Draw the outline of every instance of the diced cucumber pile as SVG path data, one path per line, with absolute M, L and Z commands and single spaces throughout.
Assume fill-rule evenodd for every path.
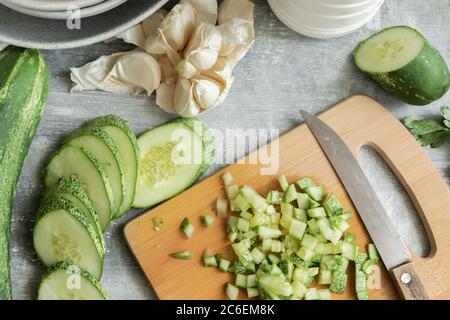
M 360 252 L 359 246 L 354 243 L 355 236 L 347 232 L 351 214 L 346 212 L 337 198 L 333 193 L 326 193 L 325 188 L 309 178 L 303 178 L 290 184 L 284 175 L 279 180 L 282 191 L 270 190 L 264 198 L 249 186 L 239 187 L 233 184 L 233 177 L 227 172 L 223 177 L 229 199 L 227 202 L 219 201 L 217 207 L 219 216 L 228 215 L 227 220 L 228 239 L 232 242 L 231 246 L 238 260 L 232 262 L 222 258 L 221 254 L 214 256 L 210 250 L 205 251 L 203 259 L 205 267 L 216 267 L 223 272 L 230 272 L 236 274 L 235 284 L 227 283 L 225 291 L 229 299 L 237 299 L 240 288 L 245 290 L 249 298 L 259 297 L 264 299 L 311 300 L 330 300 L 332 293 L 343 294 L 347 283 L 347 268 L 350 261 L 355 263 L 356 280 L 355 287 L 358 299 L 367 299 L 367 277 L 371 272 L 370 267 L 378 263 L 378 256 L 373 244 L 368 245 L 368 254 Z M 321 290 L 312 286 L 317 283 L 321 286 Z M 230 216 L 227 212 L 227 206 L 233 212 Z
M 116 116 L 107 116 L 94 119 L 65 139 L 63 146 L 51 157 L 45 169 L 44 177 L 46 189 L 36 220 L 33 237 L 34 247 L 42 263 L 50 269 L 43 279 L 39 291 L 39 299 L 106 299 L 106 295 L 98 282 L 101 278 L 105 248 L 103 235 L 112 220 L 119 218 L 130 209 L 135 195 L 139 158 L 137 140 L 126 121 Z M 74 281 L 73 285 L 78 287 L 69 287 L 69 281 Z

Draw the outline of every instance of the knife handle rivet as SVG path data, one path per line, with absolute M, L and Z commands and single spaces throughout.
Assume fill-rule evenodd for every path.
M 400 277 L 401 282 L 404 284 L 408 284 L 410 283 L 412 279 L 410 274 L 408 273 L 402 273 Z

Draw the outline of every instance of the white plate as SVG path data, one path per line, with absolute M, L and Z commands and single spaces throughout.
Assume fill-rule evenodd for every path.
M 378 10 L 383 0 L 379 0 L 376 4 L 356 14 L 346 15 L 326 16 L 312 13 L 299 6 L 296 0 L 269 0 L 269 4 L 277 10 L 279 15 L 284 16 L 294 24 L 298 24 L 313 29 L 323 29 L 334 30 L 338 29 L 349 28 L 354 25 L 356 25 L 363 21 L 366 21 L 368 17 Z
M 383 2 L 383 0 L 374 11 L 363 20 L 355 24 L 342 28 L 331 29 L 317 28 L 312 28 L 308 26 L 302 24 L 296 19 L 291 16 L 287 15 L 284 9 L 279 6 L 279 1 L 275 0 L 268 0 L 270 6 L 277 17 L 288 27 L 294 31 L 311 38 L 323 39 L 334 38 L 340 37 L 351 33 L 355 31 L 363 26 L 371 20 L 376 14 L 381 6 Z
M 13 5 L 17 7 L 42 11 L 65 11 L 69 8 L 73 8 L 75 7 L 82 8 L 100 3 L 105 0 L 1 0 L 0 2 L 6 4 Z
M 316 14 L 329 16 L 346 15 L 356 14 L 365 10 L 370 7 L 379 2 L 379 0 L 372 0 L 366 1 L 360 4 L 349 6 L 343 6 L 333 5 L 325 3 L 321 3 L 320 1 L 316 0 L 294 0 L 299 6 L 304 8 L 310 12 Z
M 45 11 L 29 9 L 9 4 L 4 3 L 4 5 L 14 10 L 27 15 L 41 18 L 66 20 L 75 17 L 78 13 L 78 12 L 74 11 Z M 79 17 L 84 18 L 100 14 L 113 9 L 118 6 L 126 2 L 128 0 L 108 0 L 95 5 L 79 9 Z

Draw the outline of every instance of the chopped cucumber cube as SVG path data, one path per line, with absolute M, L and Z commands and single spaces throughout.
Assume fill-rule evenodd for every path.
M 232 200 L 236 198 L 239 194 L 239 187 L 236 185 L 230 185 L 226 187 L 226 193 L 229 200 Z
M 263 226 L 259 226 L 256 231 L 260 238 L 264 239 L 273 238 L 277 238 L 281 236 L 282 234 L 281 230 L 276 229 Z
M 289 184 L 285 176 L 286 175 L 281 175 L 283 176 L 280 176 L 278 181 L 279 181 L 280 186 L 283 191 L 286 191 L 288 189 L 289 185 Z
M 316 288 L 310 288 L 308 289 L 307 289 L 305 294 L 304 297 L 305 300 L 319 300 L 320 298 L 319 296 Z
M 250 208 L 250 203 L 246 200 L 248 199 L 244 198 L 240 193 L 236 198 L 233 199 L 233 202 L 236 207 L 240 209 L 240 211 L 245 212 Z
M 215 219 L 214 217 L 207 215 L 202 215 L 200 218 L 201 222 L 204 226 L 208 227 L 212 226 L 213 223 Z
M 269 261 L 273 264 L 278 264 L 280 262 L 280 258 L 277 256 L 273 254 L 269 254 L 267 257 Z
M 323 203 L 323 206 L 328 216 L 337 215 L 341 215 L 343 212 L 343 208 L 341 204 L 337 198 L 333 193 L 329 193 L 326 197 Z
M 203 256 L 203 262 L 205 267 L 216 267 L 218 266 L 216 258 L 213 256 Z
M 237 300 L 239 293 L 239 288 L 229 283 L 228 282 L 225 291 L 226 294 L 230 300 Z
M 238 232 L 237 231 L 233 231 L 229 233 L 228 234 L 228 238 L 231 242 L 235 242 L 237 240 L 238 236 Z
M 307 221 L 308 228 L 308 232 L 314 236 L 317 236 L 322 233 L 321 232 L 316 220 L 315 219 L 311 219 Z
M 300 240 L 301 240 L 303 236 L 306 229 L 307 224 L 296 219 L 292 219 L 291 222 L 289 229 L 289 234 Z
M 271 251 L 272 245 L 272 239 L 268 238 L 264 239 L 263 238 L 262 245 L 262 251 L 265 252 Z
M 263 252 L 257 248 L 256 247 L 252 249 L 251 253 L 253 258 L 253 262 L 257 264 L 260 264 L 265 258 L 265 256 Z
M 271 251 L 275 253 L 279 253 L 283 251 L 283 245 L 280 241 L 276 240 L 272 240 Z
M 331 284 L 332 280 L 332 271 L 328 270 L 323 270 L 321 269 L 319 273 L 319 278 L 318 283 L 322 285 L 329 284 Z
M 317 292 L 318 295 L 320 300 L 331 300 L 332 298 L 331 293 L 329 289 L 321 289 L 317 290 Z
M 247 282 L 246 287 L 249 288 L 256 288 L 257 286 L 257 278 L 255 274 L 252 274 L 247 276 Z
M 302 239 L 301 242 L 301 244 L 302 246 L 308 248 L 306 249 L 314 250 L 318 243 L 319 243 L 317 239 L 313 236 L 309 234 L 305 234 Z
M 307 290 L 306 286 L 301 282 L 297 281 L 293 281 L 292 286 L 294 295 L 299 299 L 302 299 L 304 296 Z
M 240 217 L 247 220 L 252 220 L 250 219 L 254 216 L 252 214 L 246 211 L 244 211 L 240 213 Z
M 310 209 L 311 208 L 316 208 L 321 206 L 320 203 L 311 198 L 309 198 Z
M 219 270 L 223 272 L 227 272 L 230 266 L 230 261 L 225 259 L 221 259 L 219 265 Z
M 259 284 L 262 289 L 263 290 L 270 295 L 281 296 L 285 296 L 287 297 L 292 295 L 293 294 L 293 290 L 291 285 L 286 281 L 279 277 L 271 275 L 265 275 L 259 279 Z
M 310 199 L 308 195 L 309 194 L 303 193 L 297 193 L 297 202 L 298 208 L 303 209 L 305 210 L 310 208 Z
M 218 217 L 222 219 L 226 218 L 227 216 L 228 205 L 228 201 L 226 199 L 222 198 L 218 198 L 216 204 L 216 208 Z
M 253 261 L 253 258 L 249 250 L 247 245 L 243 242 L 242 241 L 237 243 L 232 244 L 232 247 L 239 259 L 244 265 L 245 266 Z
M 294 207 L 291 204 L 287 203 L 281 203 L 280 206 L 280 210 L 281 214 L 292 215 L 293 215 L 293 211 Z
M 247 288 L 247 294 L 248 298 L 254 298 L 259 296 L 260 294 L 258 289 L 256 288 Z
M 237 230 L 244 232 L 245 232 L 249 231 L 250 227 L 250 225 L 249 221 L 244 219 L 240 217 L 237 220 L 237 225 L 236 223 Z
M 180 226 L 180 228 L 185 234 L 188 238 L 190 238 L 192 237 L 195 230 L 194 226 L 192 224 L 188 218 L 186 217 L 185 217 Z
M 345 292 L 344 291 L 346 286 L 347 279 L 347 275 L 342 271 L 333 271 L 332 276 L 332 281 L 329 287 L 330 291 L 341 294 Z
M 192 258 L 192 256 L 190 252 L 188 251 L 178 251 L 180 252 L 171 253 L 170 256 L 174 258 L 184 260 L 188 260 Z
M 353 234 L 348 232 L 344 232 L 343 235 L 344 242 L 345 241 L 350 242 L 354 242 L 352 241 L 356 240 L 356 236 Z
M 352 244 L 348 242 L 345 241 L 341 243 L 342 256 L 348 259 L 348 260 L 355 261 L 359 251 L 359 246 Z
M 238 274 L 236 275 L 235 286 L 238 287 L 243 288 L 247 288 L 247 276 L 242 274 Z
M 234 179 L 231 173 L 227 172 L 224 174 L 223 174 L 222 178 L 225 186 L 229 186 L 230 185 L 233 183 Z
M 310 261 L 313 257 L 315 252 L 305 247 L 301 247 L 297 254 L 301 259 L 305 261 Z
M 345 220 L 349 220 L 352 216 L 352 213 L 351 212 L 347 212 L 347 213 L 342 214 L 341 217 L 342 218 Z
M 324 187 L 322 186 L 313 186 L 302 189 L 304 190 L 302 191 L 309 195 L 312 199 L 318 202 L 320 202 L 323 200 L 324 196 Z
M 378 260 L 379 258 L 378 252 L 374 244 L 368 244 L 367 247 L 367 252 L 369 256 L 369 259 Z
M 241 190 L 242 194 L 244 197 L 251 205 L 254 208 L 258 211 L 263 211 L 265 208 L 267 204 L 265 198 L 261 196 L 254 190 L 248 186 L 244 186 Z
M 293 213 L 293 217 L 302 222 L 306 223 L 307 221 L 308 220 L 306 211 L 302 209 L 296 208 L 294 208 Z
M 307 212 L 308 216 L 311 218 L 317 218 L 326 217 L 326 213 L 323 207 L 315 207 L 317 208 L 308 209 Z
M 287 203 L 293 202 L 293 201 L 297 199 L 297 191 L 295 185 L 296 184 L 290 184 L 285 192 L 284 198 L 284 202 Z
M 301 179 L 300 179 L 295 182 L 300 188 L 302 190 L 309 187 L 316 186 L 316 184 L 310 178 L 306 177 Z

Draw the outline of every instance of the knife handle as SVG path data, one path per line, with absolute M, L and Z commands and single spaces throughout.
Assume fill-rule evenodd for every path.
M 412 262 L 408 262 L 395 268 L 391 270 L 392 276 L 398 288 L 402 295 L 405 300 L 428 300 L 429 297 L 424 287 L 421 282 Z

